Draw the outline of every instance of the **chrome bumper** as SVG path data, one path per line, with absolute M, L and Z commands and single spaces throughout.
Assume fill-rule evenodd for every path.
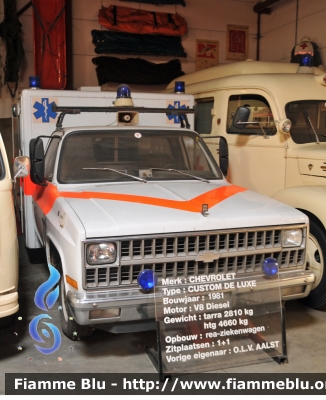
M 126 289 L 120 287 L 114 290 L 87 292 L 80 294 L 68 291 L 67 298 L 70 309 L 77 323 L 81 325 L 114 324 L 121 322 L 144 322 L 155 318 L 155 297 L 158 298 L 154 292 L 146 293 L 140 288 Z M 260 299 L 262 292 L 280 287 L 281 299 L 283 301 L 301 298 L 308 296 L 315 280 L 315 275 L 308 271 L 292 271 L 285 273 L 281 273 L 279 279 L 275 278 L 267 279 L 263 277 L 255 278 L 257 282 L 257 286 L 253 288 L 249 288 L 233 289 L 229 291 L 233 294 L 247 292 L 260 294 Z M 90 312 L 96 310 L 107 310 L 109 309 L 119 309 L 119 316 L 107 318 L 90 318 Z M 184 288 L 192 285 L 183 285 Z M 248 277 L 243 278 L 248 280 Z

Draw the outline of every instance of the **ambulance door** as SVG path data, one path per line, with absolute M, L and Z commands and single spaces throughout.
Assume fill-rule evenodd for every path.
M 229 162 L 230 166 L 228 174 L 228 178 L 231 182 L 270 196 L 284 188 L 285 180 L 286 152 L 286 144 L 284 140 L 284 136 L 278 133 L 275 121 L 279 119 L 278 113 L 273 100 L 266 91 L 255 89 L 240 90 L 235 89 L 225 92 L 225 101 L 227 105 L 226 130 L 226 137 L 229 147 Z M 233 121 L 234 114 L 239 106 L 244 106 L 250 110 L 249 123 L 241 126 L 234 126 Z
M 228 147 L 228 169 L 227 178 L 230 182 L 265 194 L 270 196 L 284 188 L 285 182 L 286 146 L 284 136 L 278 133 L 275 121 L 279 119 L 279 114 L 274 102 L 269 93 L 259 89 L 233 89 L 218 91 L 212 94 L 206 94 L 206 99 L 202 94 L 200 99 L 196 99 L 197 104 L 201 106 L 201 113 L 196 112 L 195 117 L 197 131 L 205 136 L 221 135 L 226 139 Z M 249 118 L 249 123 L 238 126 L 233 126 L 233 118 L 239 106 L 247 107 L 250 111 Z M 210 150 L 218 160 L 218 148 L 211 143 Z M 206 139 L 207 142 L 213 143 L 213 140 Z M 200 122 L 201 118 L 206 120 Z

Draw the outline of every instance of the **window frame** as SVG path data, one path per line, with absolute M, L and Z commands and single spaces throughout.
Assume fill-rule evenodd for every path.
M 182 140 L 182 143 L 180 143 L 180 154 L 186 152 L 184 140 L 183 141 L 184 136 L 188 136 L 192 138 L 195 144 L 199 146 L 204 155 L 210 172 L 214 173 L 214 178 L 208 178 L 215 180 L 223 179 L 223 175 L 216 161 L 209 150 L 206 144 L 196 132 L 186 130 L 183 132 L 178 131 L 179 137 L 177 140 Z M 62 143 L 59 157 L 57 167 L 56 179 L 59 184 L 97 183 L 101 183 L 102 180 L 98 181 L 72 182 L 74 181 L 68 182 L 62 179 L 61 175 L 61 171 L 63 163 L 64 154 L 66 150 L 66 142 L 71 136 L 75 135 L 86 134 L 90 132 L 93 134 L 102 134 L 109 132 L 114 135 L 123 133 L 120 129 L 115 132 L 112 130 L 104 131 L 106 130 L 80 130 L 71 132 L 64 136 Z M 168 130 L 158 130 L 154 129 L 152 132 L 159 135 L 166 139 L 170 139 L 167 137 L 175 131 L 167 129 Z M 142 134 L 143 132 L 150 133 L 152 130 L 144 129 L 135 129 L 135 132 Z M 176 149 L 169 143 L 172 152 L 177 157 Z M 126 129 L 127 132 L 131 132 L 132 130 Z M 189 162 L 188 158 L 187 160 L 188 164 Z M 178 180 L 176 179 L 170 179 L 173 180 Z

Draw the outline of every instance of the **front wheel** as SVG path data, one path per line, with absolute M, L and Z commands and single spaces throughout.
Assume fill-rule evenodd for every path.
M 86 325 L 81 325 L 76 322 L 70 312 L 66 297 L 65 291 L 64 280 L 63 275 L 60 281 L 60 303 L 61 307 L 60 308 L 61 328 L 64 334 L 71 340 L 78 341 L 85 337 L 89 336 L 93 333 L 94 329 L 90 326 Z
M 326 305 L 326 275 L 325 271 L 326 251 L 326 238 L 325 229 L 310 219 L 310 232 L 307 245 L 307 261 L 309 270 L 315 274 L 316 280 L 308 297 L 303 299 L 303 303 L 314 309 L 318 309 Z

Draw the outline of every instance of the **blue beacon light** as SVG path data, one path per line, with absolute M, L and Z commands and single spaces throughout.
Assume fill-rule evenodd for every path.
M 153 289 L 156 285 L 158 280 L 157 276 L 154 271 L 150 270 L 143 270 L 143 271 L 139 273 L 137 280 L 139 286 L 146 291 Z
M 313 65 L 313 58 L 311 54 L 305 54 L 301 56 L 300 65 L 301 66 L 312 67 Z
M 177 94 L 184 94 L 185 92 L 185 82 L 183 81 L 176 81 L 175 84 L 174 92 Z
M 32 89 L 36 89 L 40 88 L 40 77 L 38 76 L 30 76 L 29 79 L 29 88 Z
M 117 107 L 133 107 L 133 102 L 131 96 L 131 91 L 129 86 L 125 84 L 122 84 L 118 86 L 117 91 L 117 96 L 115 101 L 114 104 Z
M 276 259 L 271 257 L 269 257 L 264 260 L 262 268 L 263 273 L 268 276 L 273 276 L 277 274 L 278 272 L 278 263 Z
M 129 86 L 125 84 L 121 84 L 123 85 L 118 86 L 117 91 L 117 99 L 120 98 L 131 98 L 131 91 Z

